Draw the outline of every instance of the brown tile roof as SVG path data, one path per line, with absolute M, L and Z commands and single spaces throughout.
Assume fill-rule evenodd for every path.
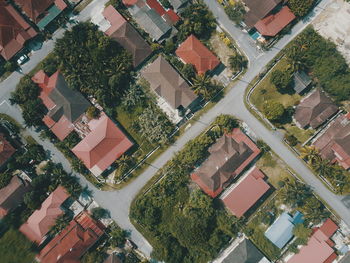
M 69 225 L 43 248 L 37 258 L 41 263 L 80 263 L 80 258 L 103 234 L 104 228 L 102 224 L 96 221 L 89 216 L 86 212 L 81 212 L 75 219 L 71 221 Z
M 61 206 L 64 201 L 69 198 L 69 195 L 65 189 L 60 185 L 56 190 L 51 193 L 48 197 L 42 204 L 40 209 L 35 211 L 28 219 L 26 223 L 25 223 L 20 227 L 20 231 L 30 240 L 39 244 L 42 242 L 45 236 L 49 231 L 51 227 L 55 224 L 56 219 L 64 213 Z
M 275 14 L 270 15 L 260 20 L 255 24 L 255 28 L 259 31 L 261 35 L 266 36 L 273 37 L 275 36 L 284 28 L 296 18 L 295 16 L 289 8 L 290 7 L 284 6 L 280 11 Z
M 295 112 L 294 117 L 297 123 L 303 128 L 305 128 L 309 126 L 315 129 L 321 125 L 338 111 L 338 108 L 328 96 L 323 92 L 319 89 L 315 89 L 311 94 L 304 98 L 301 102 L 296 108 Z
M 350 119 L 345 115 L 340 115 L 332 122 L 328 128 L 313 144 L 320 152 L 321 157 L 329 160 L 332 162 L 336 162 L 340 165 L 345 169 L 350 169 Z
M 195 170 L 191 176 L 192 180 L 198 184 L 202 189 L 206 193 L 212 197 L 215 197 L 221 193 L 224 188 L 229 184 L 232 179 L 238 175 L 257 157 L 260 152 L 254 142 L 249 139 L 238 127 L 229 134 L 223 136 L 213 145 L 209 149 L 210 156 L 208 158 L 197 170 Z
M 243 1 L 249 9 L 249 10 L 246 14 L 244 19 L 244 23 L 250 28 L 252 28 L 258 21 L 262 19 L 270 13 L 276 6 L 282 2 L 282 0 L 243 0 Z
M 36 23 L 40 20 L 40 16 L 44 14 L 45 14 L 45 12 L 51 5 L 55 3 L 55 0 L 14 0 L 15 4 L 16 4 L 22 9 L 24 13 Z
M 132 25 L 127 22 L 123 17 L 112 5 L 106 7 L 103 13 L 104 17 L 110 22 L 111 26 L 105 33 L 113 39 L 115 40 L 128 51 L 132 54 L 134 67 L 136 67 L 144 61 L 153 52 L 148 44 L 135 29 Z
M 257 168 L 255 167 L 251 170 L 227 193 L 225 195 L 222 199 L 226 207 L 230 210 L 232 214 L 239 218 L 243 216 L 270 188 L 270 186 L 264 181 L 265 175 Z
M 7 141 L 4 135 L 5 134 L 0 133 L 0 166 L 1 166 L 7 162 L 16 151 L 14 147 Z
M 94 175 L 98 176 L 112 164 L 117 159 L 127 151 L 133 144 L 119 128 L 114 124 L 110 118 L 108 118 L 103 112 L 98 120 L 94 119 L 89 122 L 89 128 L 91 131 L 85 138 L 72 149 L 72 151 L 77 157 L 83 161 L 85 165 Z
M 316 228 L 313 234 L 308 241 L 307 245 L 301 247 L 298 253 L 291 257 L 286 263 L 299 263 L 303 262 L 322 263 L 332 263 L 337 257 L 337 256 L 333 248 L 334 244 L 329 238 L 334 234 L 338 227 L 331 219 L 327 219 L 327 221 L 320 228 Z
M 142 75 L 150 84 L 152 90 L 167 101 L 170 106 L 176 109 L 181 105 L 186 109 L 197 97 L 191 89 L 187 83 L 171 65 L 160 55 L 156 60 L 143 70 Z
M 26 41 L 32 38 L 37 35 L 36 31 L 28 24 L 12 6 L 8 4 L 3 0 L 1 0 L 0 3 L 0 54 L 5 60 L 9 60 L 23 48 Z
M 116 253 L 113 253 L 108 256 L 108 258 L 102 263 L 122 263 L 122 262 L 119 258 Z
M 0 190 L 0 219 L 7 215 L 10 211 L 17 207 L 23 200 L 23 195 L 31 189 L 29 183 L 23 180 L 17 176 L 13 176 L 9 184 L 5 187 L 1 189 Z
M 219 59 L 204 45 L 193 35 L 191 35 L 181 44 L 176 51 L 177 56 L 181 58 L 185 63 L 194 65 L 195 68 L 198 74 L 203 74 L 210 70 L 215 69 L 220 63 Z

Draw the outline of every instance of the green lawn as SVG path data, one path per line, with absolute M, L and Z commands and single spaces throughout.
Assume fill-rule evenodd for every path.
M 285 124 L 284 127 L 288 133 L 295 136 L 301 143 L 303 143 L 309 139 L 314 133 L 316 131 L 310 129 L 306 130 L 300 128 L 292 124 Z
M 3 263 L 29 263 L 33 262 L 36 254 L 33 250 L 33 246 L 31 242 L 26 239 L 19 231 L 13 229 L 9 229 L 0 239 L 0 256 L 1 254 L 0 261 Z
M 288 94 L 281 94 L 270 82 L 271 75 L 272 71 L 277 70 L 285 71 L 287 68 L 287 62 L 284 57 L 269 73 L 258 85 L 254 90 L 251 97 L 251 101 L 261 112 L 263 108 L 263 103 L 268 100 L 273 100 L 277 101 L 281 103 L 286 107 L 292 106 L 299 102 L 302 97 L 296 93 L 292 95 Z

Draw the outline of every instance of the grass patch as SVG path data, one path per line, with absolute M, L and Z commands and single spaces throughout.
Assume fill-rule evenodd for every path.
M 251 101 L 262 113 L 264 101 L 271 100 L 277 101 L 284 105 L 285 108 L 290 106 L 294 106 L 296 104 L 300 101 L 302 97 L 298 93 L 292 94 L 281 94 L 276 88 L 270 81 L 272 71 L 270 71 L 264 79 L 257 86 L 252 93 L 251 97 Z M 282 58 L 276 65 L 273 70 L 278 70 L 285 71 L 288 66 L 286 59 Z
M 285 124 L 284 127 L 288 133 L 295 136 L 301 144 L 308 140 L 315 132 L 316 131 L 308 129 L 306 130 L 302 129 L 292 124 Z
M 18 230 L 10 229 L 1 237 L 0 242 L 0 248 L 1 262 L 8 263 L 23 263 L 34 262 L 35 255 L 34 248 L 33 244 L 24 237 Z

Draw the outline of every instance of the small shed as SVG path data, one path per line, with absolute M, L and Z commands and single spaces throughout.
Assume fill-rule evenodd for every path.
M 295 91 L 299 94 L 303 92 L 306 88 L 308 88 L 312 81 L 310 77 L 303 71 L 298 71 L 293 74 L 293 81 L 294 85 L 293 87 Z

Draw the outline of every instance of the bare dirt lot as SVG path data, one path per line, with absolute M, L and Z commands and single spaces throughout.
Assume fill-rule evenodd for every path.
M 315 29 L 324 37 L 334 42 L 337 46 L 337 48 L 345 58 L 348 64 L 350 65 L 350 3 L 347 3 L 342 0 L 334 0 L 334 1 L 327 6 L 327 7 L 313 23 Z

